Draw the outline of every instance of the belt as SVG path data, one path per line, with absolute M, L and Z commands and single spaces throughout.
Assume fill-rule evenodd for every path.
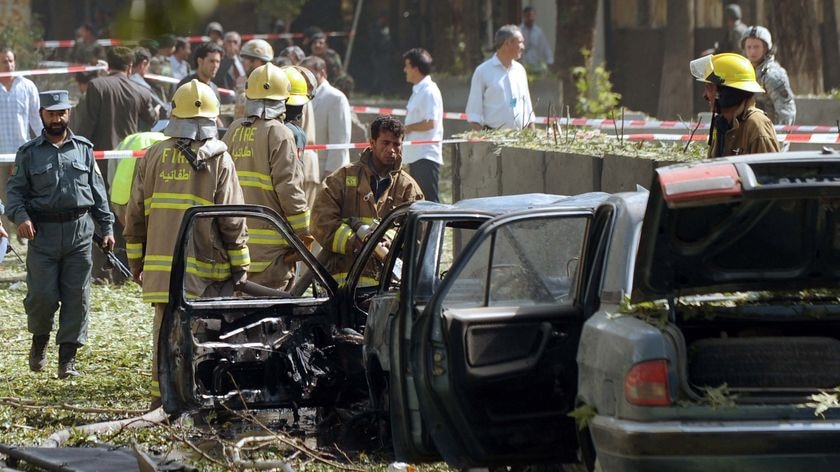
M 34 212 L 32 216 L 36 222 L 54 223 L 60 223 L 74 221 L 88 213 L 89 208 L 80 208 L 61 212 Z

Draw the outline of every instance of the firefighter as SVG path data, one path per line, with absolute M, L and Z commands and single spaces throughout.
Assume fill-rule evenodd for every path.
M 713 55 L 708 55 L 691 61 L 690 66 L 691 73 L 697 80 L 705 83 L 704 99 L 711 104 L 712 118 L 709 139 L 708 158 L 768 152 L 778 152 L 780 148 L 772 122 L 756 105 L 755 93 L 764 93 L 764 89 L 756 82 L 755 72 L 749 59 L 733 52 Z
M 364 242 L 357 233 L 355 221 L 367 226 L 375 224 L 389 212 L 401 204 L 423 199 L 422 191 L 414 179 L 402 169 L 401 147 L 404 136 L 404 128 L 401 122 L 390 116 L 378 116 L 371 125 L 371 136 L 368 147 L 361 153 L 359 161 L 344 166 L 325 178 L 325 188 L 319 192 L 312 210 L 313 216 L 312 225 L 314 238 L 327 251 L 332 252 L 327 268 L 340 285 L 346 281 L 347 273 Z M 368 268 L 365 276 L 361 284 L 375 284 L 376 271 Z
M 291 85 L 290 97 L 286 104 L 286 126 L 292 130 L 298 150 L 298 156 L 303 164 L 304 182 L 303 186 L 308 204 L 310 208 L 314 203 L 317 193 L 321 186 L 318 158 L 315 151 L 304 149 L 308 142 L 315 140 L 314 115 L 311 100 L 314 96 L 314 91 L 317 86 L 317 81 L 312 72 L 302 66 L 286 66 L 281 68 L 286 73 Z
M 312 241 L 309 231 L 310 213 L 303 188 L 303 169 L 292 132 L 284 123 L 287 100 L 290 96 L 290 83 L 285 73 L 271 62 L 255 69 L 247 79 L 245 111 L 247 117 L 233 122 L 224 137 L 234 161 L 246 203 L 266 206 L 284 216 L 300 239 L 307 243 Z M 250 239 L 251 261 L 249 280 L 265 286 L 284 289 L 293 277 L 294 262 L 297 253 L 269 222 L 251 218 L 248 222 Z
M 171 119 L 163 133 L 169 138 L 151 146 L 138 164 L 126 212 L 126 226 L 124 232 L 129 263 L 134 279 L 143 286 L 143 300 L 154 305 L 152 387 L 152 408 L 160 407 L 160 394 L 158 380 L 158 333 L 169 298 L 170 274 L 176 242 L 173 231 L 179 226 L 187 207 L 205 204 L 243 204 L 244 200 L 233 162 L 224 143 L 217 139 L 216 119 L 219 113 L 219 102 L 209 85 L 193 80 L 178 88 L 174 95 Z M 201 295 L 204 290 L 225 279 L 230 280 L 237 286 L 244 284 L 250 260 L 247 244 L 247 230 L 243 218 L 228 218 L 218 222 L 204 221 L 197 224 L 191 241 L 195 247 L 192 263 L 187 265 L 187 288 L 191 295 Z

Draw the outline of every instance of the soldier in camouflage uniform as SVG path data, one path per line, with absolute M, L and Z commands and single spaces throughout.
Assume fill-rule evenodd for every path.
M 757 97 L 757 106 L 765 112 L 774 124 L 783 125 L 791 125 L 795 122 L 796 114 L 796 107 L 793 94 L 787 72 L 775 59 L 772 50 L 773 43 L 769 30 L 761 26 L 754 26 L 747 29 L 742 39 L 742 47 L 755 69 L 757 82 L 765 89 L 766 93 Z

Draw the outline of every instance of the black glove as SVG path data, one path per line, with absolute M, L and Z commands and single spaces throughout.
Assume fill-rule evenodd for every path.
M 232 272 L 232 280 L 234 284 L 234 290 L 241 290 L 247 281 L 247 272 L 243 270 Z

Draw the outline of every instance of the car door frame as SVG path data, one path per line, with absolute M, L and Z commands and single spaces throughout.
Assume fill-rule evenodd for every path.
M 301 257 L 326 290 L 325 296 L 313 297 L 309 303 L 326 304 L 337 304 L 338 283 L 297 236 L 289 223 L 273 209 L 258 205 L 207 205 L 191 207 L 185 211 L 177 236 L 170 275 L 169 300 L 161 322 L 158 344 L 158 369 L 161 398 L 166 411 L 184 411 L 198 407 L 193 389 L 194 374 L 178 367 L 192 365 L 193 347 L 191 343 L 182 344 L 176 349 L 169 345 L 172 338 L 189 330 L 189 322 L 192 313 L 221 308 L 238 309 L 253 307 L 268 308 L 276 305 L 295 303 L 289 299 L 262 298 L 219 300 L 189 300 L 184 295 L 184 283 L 186 275 L 186 257 L 189 238 L 197 219 L 201 217 L 253 217 L 266 219 L 279 229 L 288 243 L 296 249 Z M 185 313 L 176 320 L 176 312 Z M 185 364 L 184 359 L 190 360 Z
M 587 291 L 591 246 L 598 243 L 599 237 L 593 230 L 604 231 L 595 226 L 595 208 L 566 207 L 562 208 L 545 208 L 511 213 L 494 218 L 483 225 L 468 243 L 435 295 L 413 327 L 410 348 L 412 366 L 415 372 L 414 387 L 419 398 L 422 415 L 428 425 L 438 449 L 448 464 L 461 467 L 526 464 L 549 460 L 553 462 L 576 462 L 577 437 L 572 433 L 567 444 L 555 444 L 552 451 L 543 451 L 545 454 L 526 457 L 512 455 L 507 457 L 489 452 L 489 446 L 482 444 L 476 439 L 477 435 L 471 431 L 469 419 L 451 408 L 454 403 L 441 399 L 439 393 L 434 391 L 434 365 L 443 362 L 454 362 L 451 355 L 444 350 L 443 358 L 437 357 L 449 338 L 444 334 L 448 325 L 441 314 L 442 301 L 465 264 L 485 240 L 502 227 L 513 222 L 541 218 L 561 218 L 583 217 L 587 219 L 582 242 L 580 261 L 576 271 L 579 282 L 575 287 L 573 303 L 562 311 L 571 317 L 569 321 L 570 329 L 576 331 L 570 334 L 578 339 L 586 316 L 584 295 Z M 562 364 L 576 373 L 576 343 L 573 352 Z M 576 392 L 571 392 L 567 401 L 573 405 Z M 431 340 L 432 333 L 439 339 Z M 451 371 L 446 365 L 445 372 Z M 576 375 L 573 381 L 576 386 Z

